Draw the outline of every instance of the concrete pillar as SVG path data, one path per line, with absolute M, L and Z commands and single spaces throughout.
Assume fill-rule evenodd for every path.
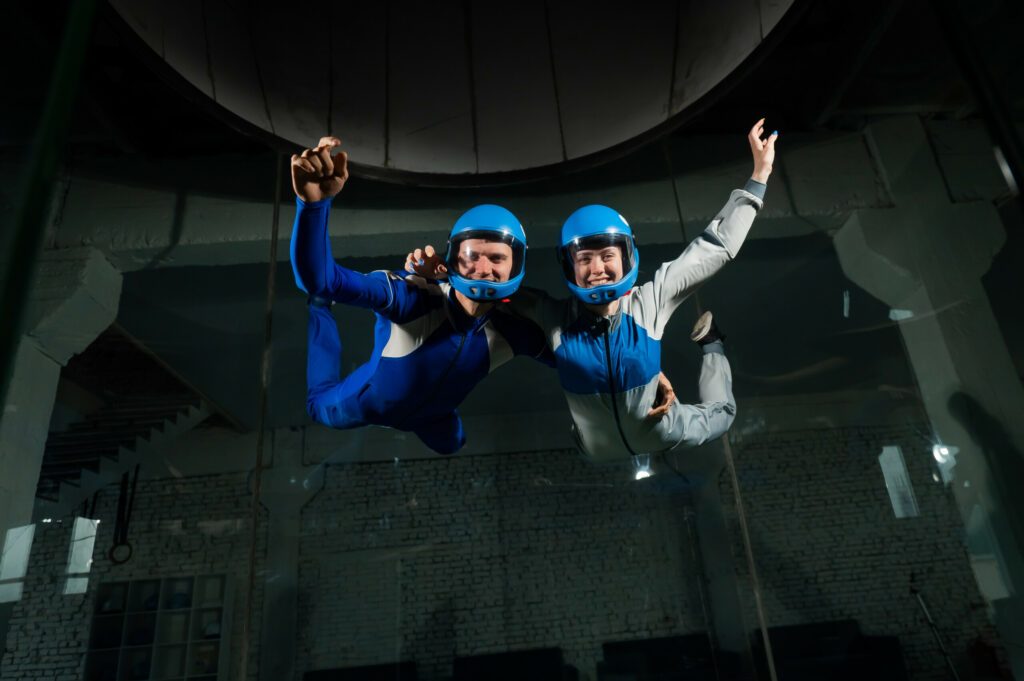
M 261 680 L 283 681 L 295 678 L 294 669 L 298 643 L 299 546 L 302 508 L 320 492 L 324 483 L 325 466 L 304 467 L 301 460 L 304 447 L 304 430 L 281 429 L 274 432 L 273 453 L 273 467 L 262 471 L 260 502 L 269 512 L 267 559 L 264 572 L 264 601 L 262 617 L 259 674 Z
M 923 126 L 917 117 L 899 117 L 872 124 L 867 135 L 895 205 L 891 208 L 855 211 L 834 237 L 842 269 L 853 282 L 892 308 L 891 317 L 898 323 L 937 445 L 947 447 L 938 457 L 951 459 L 943 464 L 968 532 L 968 546 L 980 587 L 999 619 L 1024 620 L 1024 559 L 1024 497 L 1018 493 L 1024 470 L 1024 391 L 980 280 L 1006 239 L 996 208 L 989 202 L 952 203 Z M 1024 653 L 1009 628 L 1000 628 L 1019 675 L 1024 676 Z
M 20 342 L 0 428 L 0 547 L 9 529 L 31 523 L 36 490 L 61 368 L 74 354 L 82 351 L 115 320 L 120 296 L 121 274 L 94 248 L 80 248 L 46 253 L 41 261 L 26 320 L 26 332 Z M 0 651 L 3 651 L 11 608 L 9 603 L 0 606 Z
M 743 605 L 740 598 L 736 566 L 731 543 L 732 534 L 726 522 L 716 476 L 698 489 L 694 496 L 696 525 L 707 588 L 707 599 L 713 631 L 720 650 L 734 655 L 746 663 L 750 661 L 749 633 L 750 629 L 743 616 Z
M 728 524 L 722 501 L 719 480 L 727 472 L 724 448 L 720 441 L 687 453 L 685 470 L 700 482 L 693 492 L 694 523 L 698 544 L 705 589 L 705 606 L 709 620 L 708 625 L 721 654 L 730 660 L 720 660 L 720 664 L 739 665 L 731 671 L 746 674 L 752 678 L 754 674 L 749 637 L 752 624 L 745 621 L 736 561 L 733 549 L 733 533 Z

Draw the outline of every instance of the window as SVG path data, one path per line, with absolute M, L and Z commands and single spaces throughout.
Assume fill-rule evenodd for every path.
M 68 576 L 63 591 L 64 595 L 85 593 L 88 586 L 88 574 L 91 569 L 93 552 L 99 520 L 77 517 L 74 523 L 71 542 L 69 549 L 66 572 Z
M 35 524 L 8 529 L 6 534 L 0 559 L 0 603 L 17 601 L 21 599 L 23 591 L 23 583 L 27 568 L 32 544 L 34 539 Z
M 896 446 L 885 446 L 878 458 L 893 509 L 896 518 L 918 517 L 919 509 L 900 448 Z

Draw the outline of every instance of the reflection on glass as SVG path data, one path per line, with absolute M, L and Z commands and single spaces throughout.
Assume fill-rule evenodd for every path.
M 19 601 L 23 593 L 23 580 L 26 574 L 32 545 L 35 533 L 35 524 L 8 529 L 5 537 L 2 555 L 0 555 L 0 603 Z
M 919 513 L 917 502 L 906 467 L 902 452 L 898 446 L 885 446 L 878 458 L 883 474 L 892 507 L 896 518 L 917 517 Z
M 63 593 L 66 595 L 86 593 L 88 586 L 88 577 L 81 576 L 90 572 L 93 561 L 93 553 L 97 530 L 100 520 L 77 517 L 74 522 L 65 573 L 69 575 L 65 582 Z

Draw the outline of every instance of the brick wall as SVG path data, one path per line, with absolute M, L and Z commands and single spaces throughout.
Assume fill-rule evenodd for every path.
M 996 643 L 966 553 L 963 524 L 950 489 L 933 480 L 934 462 L 925 424 L 911 424 L 898 427 L 849 427 L 764 433 L 735 442 L 733 448 L 769 627 L 850 618 L 858 620 L 865 634 L 899 636 L 912 679 L 948 679 L 948 670 L 909 586 L 913 575 L 951 652 L 960 659 L 975 637 Z M 896 519 L 877 458 L 886 444 L 900 446 L 921 514 L 917 517 Z M 736 518 L 733 489 L 724 472 L 719 481 L 731 529 L 746 621 L 752 631 L 758 625 L 751 586 Z
M 71 521 L 38 523 L 22 599 L 15 604 L 0 670 L 4 679 L 81 679 L 97 590 L 99 582 L 210 574 L 226 574 L 233 587 L 232 634 L 230 643 L 232 676 L 238 670 L 250 543 L 250 496 L 244 474 L 139 482 L 128 536 L 134 548 L 133 558 L 123 565 L 113 565 L 105 555 L 112 544 L 119 487 L 113 485 L 101 491 L 93 517 L 100 519 L 88 591 L 80 595 L 63 595 L 64 576 L 72 530 Z M 262 588 L 257 584 L 253 635 L 258 642 Z M 251 649 L 248 679 L 256 679 L 257 649 Z M 258 534 L 257 559 L 262 561 L 266 548 L 265 533 Z
M 562 647 L 566 660 L 592 679 L 603 641 L 685 634 L 704 629 L 684 514 L 689 492 L 682 488 L 664 490 L 655 480 L 632 482 L 629 469 L 598 469 L 582 461 L 572 450 L 494 456 L 441 458 L 402 463 L 363 464 L 329 468 L 324 489 L 303 511 L 300 568 L 300 670 L 363 665 L 411 659 L 417 662 L 421 678 L 438 679 L 450 674 L 453 656 L 552 646 Z
M 324 488 L 302 509 L 299 564 L 297 671 L 415 659 L 423 679 L 444 679 L 455 656 L 548 646 L 562 647 L 567 660 L 592 679 L 603 641 L 685 634 L 705 630 L 686 518 L 690 492 L 668 472 L 634 483 L 628 470 L 592 467 L 568 450 L 436 459 L 327 466 Z M 976 636 L 994 641 L 965 553 L 962 522 L 949 489 L 933 481 L 930 445 L 921 427 L 838 428 L 736 435 L 734 446 L 770 626 L 853 618 L 867 635 L 899 635 L 914 679 L 946 679 L 944 665 L 908 587 L 913 572 L 951 649 L 959 656 Z M 104 555 L 111 543 L 118 490 L 112 486 L 101 494 L 95 515 L 102 519 L 88 594 L 62 596 L 70 524 L 39 524 L 23 599 L 16 605 L 2 668 L 3 678 L 79 679 L 98 581 L 227 572 L 235 583 L 231 676 L 237 671 L 248 555 L 250 494 L 243 473 L 140 482 L 130 533 L 137 553 L 127 565 L 113 567 Z M 920 509 L 919 518 L 895 519 L 877 459 L 883 445 L 901 446 Z M 757 626 L 727 475 L 719 480 L 732 537 L 748 631 Z M 262 597 L 258 589 L 248 677 L 255 679 Z M 257 557 L 262 566 L 266 539 L 261 531 Z

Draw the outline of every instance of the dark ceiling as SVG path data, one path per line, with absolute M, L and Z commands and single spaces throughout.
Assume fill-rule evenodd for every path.
M 940 30 L 934 7 L 945 7 L 960 17 L 961 36 L 975 47 L 999 94 L 1017 120 L 1024 111 L 1024 62 L 1019 32 L 1024 25 L 1024 2 L 945 0 L 939 2 L 872 0 L 854 5 L 836 0 L 806 0 L 795 7 L 796 16 L 780 28 L 786 32 L 770 51 L 761 49 L 741 71 L 749 75 L 723 83 L 670 135 L 677 139 L 709 133 L 733 133 L 744 130 L 757 115 L 766 115 L 770 126 L 784 132 L 859 129 L 870 116 L 914 112 L 930 116 L 968 118 L 978 115 L 964 73 L 950 48 L 949 35 Z M 180 183 L 179 163 L 200 157 L 261 158 L 271 154 L 265 143 L 230 126 L 240 122 L 219 120 L 202 101 L 206 98 L 180 78 L 163 79 L 150 70 L 156 60 L 107 5 L 101 1 L 82 74 L 82 87 L 68 144 L 67 163 L 81 169 L 169 185 Z M 21 3 L 7 6 L 2 29 L 6 64 L 20 65 L 3 71 L 5 99 L 0 130 L 0 148 L 8 156 L 26 152 L 45 93 L 54 48 L 61 38 L 63 3 Z M 662 165 L 648 162 L 659 150 L 653 142 L 599 168 L 582 169 L 555 181 L 569 190 L 574 185 L 594 186 L 611 178 L 636 177 Z M 238 163 L 218 177 L 204 179 L 216 193 L 246 195 L 272 180 L 273 164 L 268 162 Z M 381 182 L 363 181 L 347 192 L 349 202 L 384 200 L 395 190 Z M 534 192 L 539 189 L 528 183 L 510 191 Z M 543 191 L 562 189 L 545 181 Z

